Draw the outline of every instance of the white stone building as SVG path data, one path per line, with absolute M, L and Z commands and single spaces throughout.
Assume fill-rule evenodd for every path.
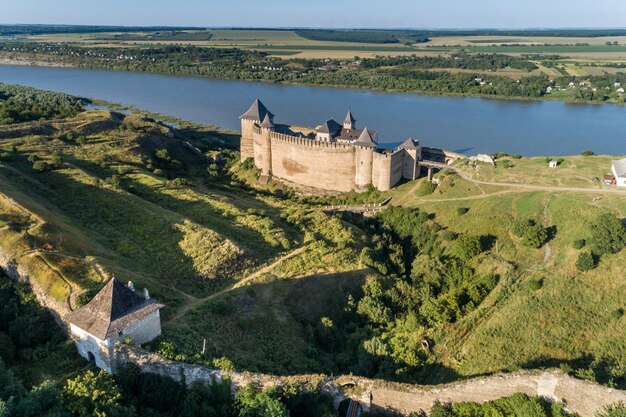
M 68 315 L 67 320 L 70 326 L 71 335 L 75 340 L 79 354 L 89 360 L 95 362 L 96 366 L 110 373 L 115 371 L 113 356 L 115 344 L 127 338 L 131 339 L 134 344 L 142 344 L 150 341 L 161 334 L 160 315 L 160 309 L 165 306 L 151 299 L 146 288 L 141 294 L 134 289 L 133 283 L 129 282 L 127 286 L 113 278 L 104 287 L 89 303 Z
M 612 161 L 612 172 L 615 178 L 616 185 L 619 187 L 626 187 L 626 158 L 623 159 Z

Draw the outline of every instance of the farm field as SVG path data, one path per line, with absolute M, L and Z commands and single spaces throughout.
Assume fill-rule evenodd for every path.
M 374 44 L 370 43 L 313 40 L 304 38 L 293 30 L 259 30 L 211 29 L 205 32 L 210 34 L 210 40 L 194 40 L 194 37 L 206 31 L 180 31 L 190 36 L 187 41 L 182 35 L 177 38 L 165 36 L 157 37 L 150 35 L 151 32 L 67 34 L 47 34 L 25 36 L 26 40 L 44 42 L 64 42 L 76 45 L 122 46 L 182 44 L 209 47 L 231 47 L 262 51 L 279 56 L 290 56 L 294 58 L 326 58 L 347 59 L 356 56 L 369 57 L 378 55 L 395 56 L 410 55 L 414 53 L 419 56 L 439 55 L 457 51 L 461 48 L 477 52 L 519 55 L 524 54 L 557 54 L 579 58 L 602 59 L 626 58 L 626 36 L 604 37 L 544 37 L 516 36 L 512 37 L 500 36 L 435 36 L 425 43 Z M 605 42 L 617 42 L 618 45 L 607 46 Z

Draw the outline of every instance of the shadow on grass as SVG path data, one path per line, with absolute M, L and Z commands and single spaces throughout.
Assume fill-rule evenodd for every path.
M 405 374 L 395 372 L 400 366 L 393 368 L 391 359 L 372 355 L 363 348 L 364 343 L 375 335 L 356 312 L 351 300 L 359 300 L 363 294 L 361 288 L 369 269 L 364 270 L 314 275 L 296 279 L 279 279 L 274 276 L 274 281 L 245 286 L 218 297 L 188 314 L 179 322 L 170 324 L 164 328 L 164 336 L 151 347 L 158 350 L 161 342 L 171 343 L 174 348 L 173 355 L 183 355 L 186 360 L 210 367 L 214 366 L 213 359 L 227 357 L 238 371 L 258 372 L 279 375 L 291 375 L 307 373 L 323 373 L 329 375 L 350 374 L 367 377 L 382 377 L 397 381 L 431 384 L 453 381 L 459 377 L 453 370 L 437 364 L 428 365 Z M 207 350 L 204 356 L 200 351 L 206 337 Z

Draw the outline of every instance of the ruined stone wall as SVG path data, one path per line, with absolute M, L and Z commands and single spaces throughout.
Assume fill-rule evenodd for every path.
M 401 180 L 403 172 L 404 155 L 404 151 L 397 151 L 391 154 L 387 154 L 375 153 L 373 160 L 372 183 L 378 189 L 382 191 L 387 191 L 395 185 Z
M 344 145 L 333 143 L 325 143 L 308 139 L 303 139 L 277 133 L 272 133 L 271 140 L 272 140 L 271 163 L 273 177 L 286 180 L 301 185 L 335 191 L 347 192 L 355 189 L 355 167 L 354 148 L 350 145 Z
M 569 410 L 583 417 L 593 417 L 605 406 L 626 400 L 626 391 L 609 388 L 591 382 L 579 380 L 565 374 L 559 370 L 522 371 L 471 379 L 450 384 L 431 386 L 423 386 L 395 383 L 350 376 L 329 377 L 321 375 L 302 375 L 290 377 L 278 377 L 266 375 L 235 372 L 227 374 L 233 383 L 233 391 L 250 383 L 260 387 L 266 387 L 284 384 L 311 384 L 319 386 L 322 391 L 330 395 L 336 406 L 345 398 L 351 398 L 360 402 L 366 411 L 371 409 L 392 410 L 404 415 L 422 411 L 429 412 L 435 402 L 458 402 L 471 401 L 481 403 L 512 395 L 516 393 L 525 393 L 531 396 L 541 396 L 557 402 L 564 402 Z M 118 366 L 127 363 L 135 363 L 145 372 L 150 372 L 180 380 L 183 374 L 188 383 L 195 381 L 210 382 L 214 380 L 220 380 L 226 376 L 225 372 L 168 360 L 158 355 L 127 346 L 118 346 L 116 352 Z

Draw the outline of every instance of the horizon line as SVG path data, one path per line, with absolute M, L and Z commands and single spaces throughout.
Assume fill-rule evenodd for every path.
M 626 30 L 626 27 L 604 27 L 570 26 L 536 27 L 529 26 L 521 27 L 411 27 L 407 26 L 389 27 L 344 27 L 298 26 L 259 26 L 213 25 L 208 26 L 188 25 L 161 25 L 157 24 L 137 25 L 101 24 L 44 23 L 12 23 L 0 22 L 0 26 L 42 26 L 65 27 L 79 27 L 142 28 L 166 28 L 192 30 L 202 29 L 207 30 L 213 29 L 248 30 L 293 30 L 304 29 L 327 30 L 379 30 L 383 31 L 400 30 L 429 31 L 449 31 L 478 30 L 535 30 L 539 31 L 560 30 Z

